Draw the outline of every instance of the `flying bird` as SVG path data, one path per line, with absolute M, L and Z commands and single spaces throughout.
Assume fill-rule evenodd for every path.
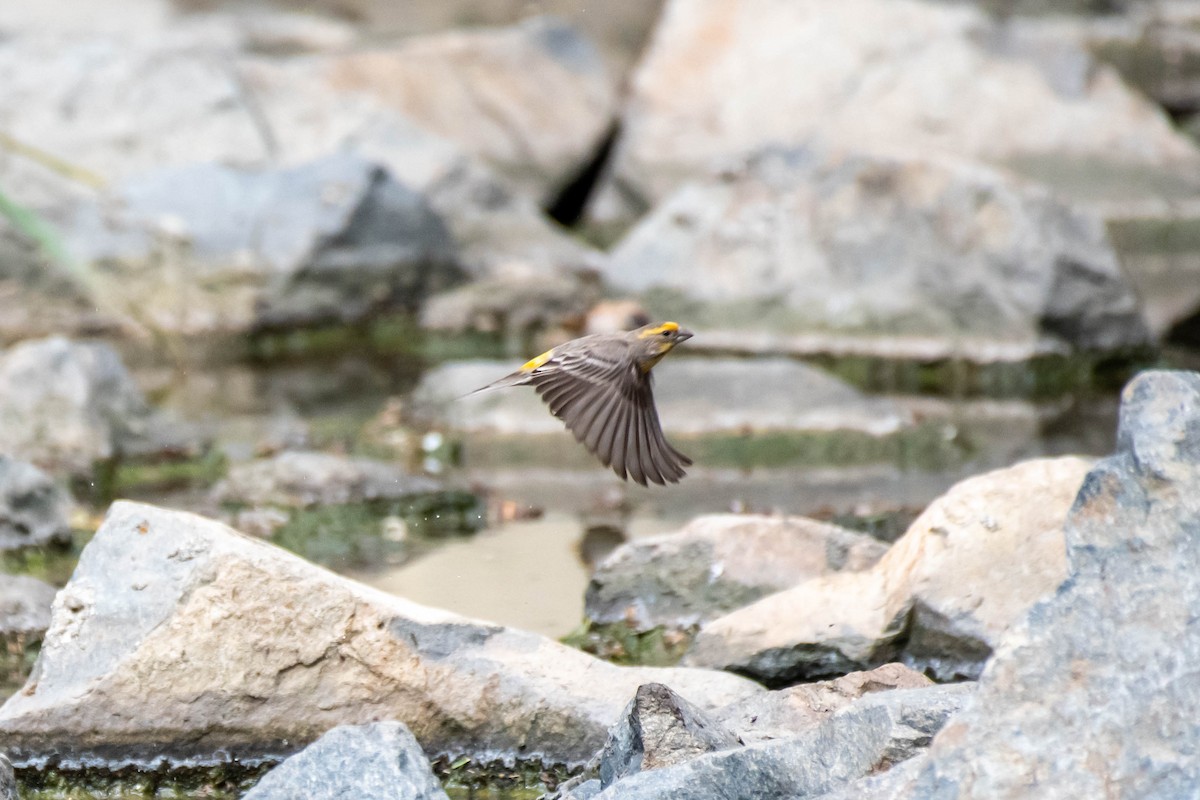
M 629 478 L 644 486 L 651 482 L 662 485 L 679 482 L 693 461 L 666 442 L 653 398 L 651 369 L 677 345 L 694 335 L 674 322 L 646 325 L 627 333 L 590 335 L 563 343 L 526 362 L 516 371 L 470 394 L 511 386 L 532 385 L 553 414 L 563 420 L 576 439 L 622 479 Z

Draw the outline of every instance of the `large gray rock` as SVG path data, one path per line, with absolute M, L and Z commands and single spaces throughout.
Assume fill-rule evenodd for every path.
M 892 691 L 869 695 L 835 714 L 814 730 L 792 737 L 702 755 L 675 766 L 635 773 L 595 796 L 604 800 L 769 800 L 819 795 L 872 772 L 883 770 L 920 752 L 953 714 L 957 713 L 974 689 L 969 684 Z
M 84 205 L 78 211 L 67 237 L 73 256 L 83 263 L 105 265 L 105 295 L 156 329 L 188 333 L 304 327 L 324 323 L 354 323 L 382 310 L 418 308 L 426 297 L 466 277 L 455 259 L 449 231 L 420 195 L 391 179 L 383 169 L 357 156 L 339 154 L 290 169 L 258 171 L 205 163 L 162 169 L 119 184 L 97 205 Z
M 693 626 L 818 575 L 845 570 L 852 571 L 868 568 L 886 552 L 887 546 L 870 536 L 806 518 L 757 515 L 710 515 L 696 518 L 677 533 L 641 539 L 623 545 L 596 567 L 590 580 L 585 601 L 585 616 L 594 623 L 626 622 L 641 630 L 662 626 L 676 628 Z
M 49 626 L 52 605 L 57 589 L 49 584 L 30 576 L 0 573 L 0 637 L 20 634 L 41 636 Z
M 30 546 L 67 542 L 70 538 L 69 516 L 73 502 L 66 491 L 36 466 L 0 454 L 0 551 Z
M 1067 457 L 1052 459 L 1036 459 L 962 481 L 930 505 L 872 569 L 817 576 L 703 625 L 685 658 L 685 663 L 732 669 L 775 685 L 844 673 L 898 659 L 946 679 L 977 676 L 1002 636 L 1038 601 L 1052 595 L 1068 574 L 1061 526 L 1090 464 L 1081 458 Z
M 329 731 L 299 753 L 289 758 L 268 773 L 244 796 L 242 800 L 336 800 L 343 797 L 361 800 L 445 800 L 446 796 L 419 744 L 404 724 L 392 721 L 358 726 L 340 726 Z
M 849 151 L 939 153 L 1004 162 L 1025 161 L 1040 179 L 1052 181 L 1080 162 L 1090 165 L 1088 182 L 1071 188 L 1082 197 L 1113 186 L 1133 191 L 1147 183 L 1113 181 L 1122 172 L 1154 173 L 1161 180 L 1172 180 L 1177 172 L 1195 175 L 1200 158 L 1196 148 L 1173 128 L 1163 112 L 1127 87 L 1110 68 L 1094 68 L 1086 81 L 1070 86 L 1054 85 L 1037 64 L 993 52 L 988 43 L 993 23 L 975 9 L 909 0 L 852 0 L 832 6 L 819 0 L 773 0 L 751 4 L 730 4 L 717 0 L 675 0 L 667 4 L 653 40 L 632 81 L 610 179 L 592 215 L 599 220 L 626 220 L 663 199 L 679 182 L 724 159 L 740 157 L 765 145 L 829 144 Z
M 70 582 L 56 597 L 50 626 L 29 684 L 0 708 L 0 733 L 10 754 L 22 763 L 51 752 L 70 758 L 120 751 L 123 757 L 192 757 L 277 752 L 282 740 L 298 748 L 333 727 L 387 718 L 404 722 L 431 755 L 455 754 L 579 764 L 597 751 L 637 685 L 663 682 L 704 708 L 716 708 L 763 690 L 744 678 L 705 670 L 618 667 L 545 638 L 418 605 L 333 574 L 272 546 L 195 515 L 122 501 L 115 504 L 82 555 Z
M 1066 349 L 1103 350 L 1143 346 L 1150 338 L 1135 295 L 1099 218 L 1069 207 L 1044 190 L 988 168 L 958 162 L 860 156 L 841 159 L 805 150 L 764 151 L 735 171 L 690 182 L 668 197 L 617 246 L 604 275 L 617 287 L 643 295 L 652 316 L 673 313 L 683 302 L 691 311 L 690 326 L 705 333 L 688 346 L 746 350 L 861 352 L 927 358 L 956 356 L 985 361 Z
M 153 412 L 115 351 L 107 343 L 73 342 L 56 337 L 23 343 L 0 354 L 0 452 L 31 462 L 49 471 L 88 478 L 96 465 L 121 458 L 183 451 L 195 447 L 194 436 L 166 418 Z
M 365 92 L 414 120 L 419 126 L 459 144 L 534 197 L 546 202 L 587 163 L 616 116 L 616 85 L 594 45 L 572 26 L 556 18 L 537 17 L 507 28 L 463 30 L 410 39 L 394 48 L 379 48 L 328 59 L 325 65 L 327 82 L 340 89 Z
M 1200 633 L 1195 624 L 1200 592 L 1195 576 L 1200 567 L 1200 373 L 1147 372 L 1134 379 L 1123 392 L 1116 454 L 1096 465 L 1085 481 L 1066 524 L 1070 577 L 1056 593 L 1032 607 L 1025 619 L 1005 636 L 981 681 L 976 701 L 939 735 L 923 768 L 905 791 L 890 796 L 909 798 L 1065 798 L 1094 797 L 1166 799 L 1192 796 L 1200 782 L 1200 684 L 1192 679 L 1191 668 L 1200 658 Z

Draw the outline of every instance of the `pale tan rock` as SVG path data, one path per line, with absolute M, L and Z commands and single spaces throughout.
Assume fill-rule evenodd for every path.
M 977 676 L 1000 636 L 1022 618 L 1031 605 L 1053 593 L 1067 574 L 1062 526 L 1091 462 L 1077 457 L 1032 460 L 962 481 L 933 503 L 870 571 L 819 577 L 770 596 L 703 626 L 685 663 L 735 669 L 775 684 L 839 673 L 897 658 L 944 678 Z
M 571 763 L 590 758 L 638 685 L 658 681 L 688 696 L 700 707 L 714 708 L 762 690 L 744 678 L 700 670 L 617 667 L 546 638 L 417 605 L 327 572 L 288 553 L 202 517 L 125 501 L 116 503 L 84 553 L 70 583 L 58 595 L 39 660 L 27 685 L 0 709 L 0 734 L 9 753 L 23 760 L 39 753 L 86 754 L 114 747 L 161 756 L 213 757 L 218 751 L 245 755 L 301 746 L 336 725 L 394 718 L 407 724 L 429 754 L 464 753 L 478 757 L 534 758 Z
M 1092 462 L 1083 458 L 1034 459 L 963 481 L 927 509 L 876 566 L 891 588 L 888 607 L 897 613 L 911 602 L 914 615 L 907 653 L 918 662 L 926 645 L 936 650 L 935 636 L 976 642 L 989 652 L 1003 633 L 1037 601 L 1047 596 L 1067 577 L 1066 548 L 1061 528 Z

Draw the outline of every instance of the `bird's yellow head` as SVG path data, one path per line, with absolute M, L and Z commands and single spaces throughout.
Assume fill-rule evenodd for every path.
M 646 325 L 631 332 L 630 335 L 641 348 L 637 361 L 642 370 L 647 371 L 651 368 L 678 344 L 692 337 L 693 333 L 672 322 Z

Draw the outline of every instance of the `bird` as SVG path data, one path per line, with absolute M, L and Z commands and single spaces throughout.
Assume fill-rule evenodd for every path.
M 470 395 L 505 387 L 530 385 L 579 442 L 623 480 L 630 478 L 641 485 L 677 483 L 693 461 L 665 440 L 653 397 L 651 370 L 673 348 L 694 335 L 674 322 L 661 322 L 622 333 L 589 335 L 565 342 L 533 358 L 512 373 L 474 391 Z

